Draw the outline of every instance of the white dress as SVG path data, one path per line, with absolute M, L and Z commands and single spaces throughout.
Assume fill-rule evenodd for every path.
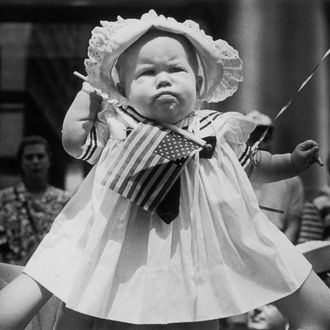
M 96 163 L 77 192 L 56 219 L 50 231 L 28 263 L 24 271 L 66 303 L 67 307 L 80 312 L 101 318 L 136 324 L 160 324 L 209 320 L 240 314 L 288 295 L 300 287 L 311 271 L 311 266 L 301 254 L 265 216 L 260 210 L 251 185 L 239 160 L 248 161 L 244 155 L 247 149 L 245 142 L 255 126 L 240 113 L 230 112 L 222 114 L 205 110 L 197 112 L 198 121 L 192 116 L 182 120 L 180 127 L 194 126 L 195 132 L 201 136 L 215 135 L 217 139 L 215 151 L 211 159 L 196 157 L 190 161 L 181 174 L 181 195 L 179 216 L 168 225 L 155 214 L 150 214 L 123 197 L 101 184 L 111 157 L 118 152 L 125 138 L 124 131 L 125 125 L 117 115 L 105 109 L 100 115 L 95 127 L 97 146 L 89 156 L 89 160 Z M 86 144 L 92 141 L 88 138 Z

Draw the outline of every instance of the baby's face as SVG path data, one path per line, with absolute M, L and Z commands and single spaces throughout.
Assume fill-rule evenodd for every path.
M 201 77 L 196 78 L 197 64 L 187 41 L 183 37 L 156 32 L 152 31 L 142 37 L 132 46 L 128 49 L 120 59 L 118 64 L 121 83 L 119 87 L 128 99 L 131 105 L 142 115 L 148 118 L 169 123 L 174 123 L 185 117 L 194 110 L 196 99 L 197 91 L 201 83 Z
M 255 330 L 285 330 L 287 322 L 286 321 L 278 309 L 272 304 L 268 304 L 249 312 L 248 315 L 248 329 Z

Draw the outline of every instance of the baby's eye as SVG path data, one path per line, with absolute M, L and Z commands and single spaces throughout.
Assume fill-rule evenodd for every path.
M 182 67 L 178 66 L 170 68 L 170 72 L 174 73 L 184 71 L 184 69 Z
M 148 69 L 143 71 L 138 75 L 141 76 L 150 76 L 155 74 L 155 71 L 152 69 Z

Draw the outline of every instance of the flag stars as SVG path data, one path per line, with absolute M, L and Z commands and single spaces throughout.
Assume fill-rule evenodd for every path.
M 177 163 L 181 164 L 184 159 L 190 155 L 190 153 L 196 149 L 194 142 L 188 140 L 184 137 L 174 132 L 171 132 L 165 136 L 165 137 L 158 146 L 155 151 L 159 155 L 171 161 L 175 161 Z

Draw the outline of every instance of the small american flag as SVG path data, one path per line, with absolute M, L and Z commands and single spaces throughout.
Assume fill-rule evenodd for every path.
M 194 142 L 171 130 L 155 124 L 144 123 L 140 122 L 134 130 L 129 134 L 118 153 L 112 160 L 109 166 L 105 177 L 102 183 L 110 189 L 115 191 L 121 195 L 149 212 L 153 213 L 179 176 L 185 165 L 192 156 L 202 148 Z

